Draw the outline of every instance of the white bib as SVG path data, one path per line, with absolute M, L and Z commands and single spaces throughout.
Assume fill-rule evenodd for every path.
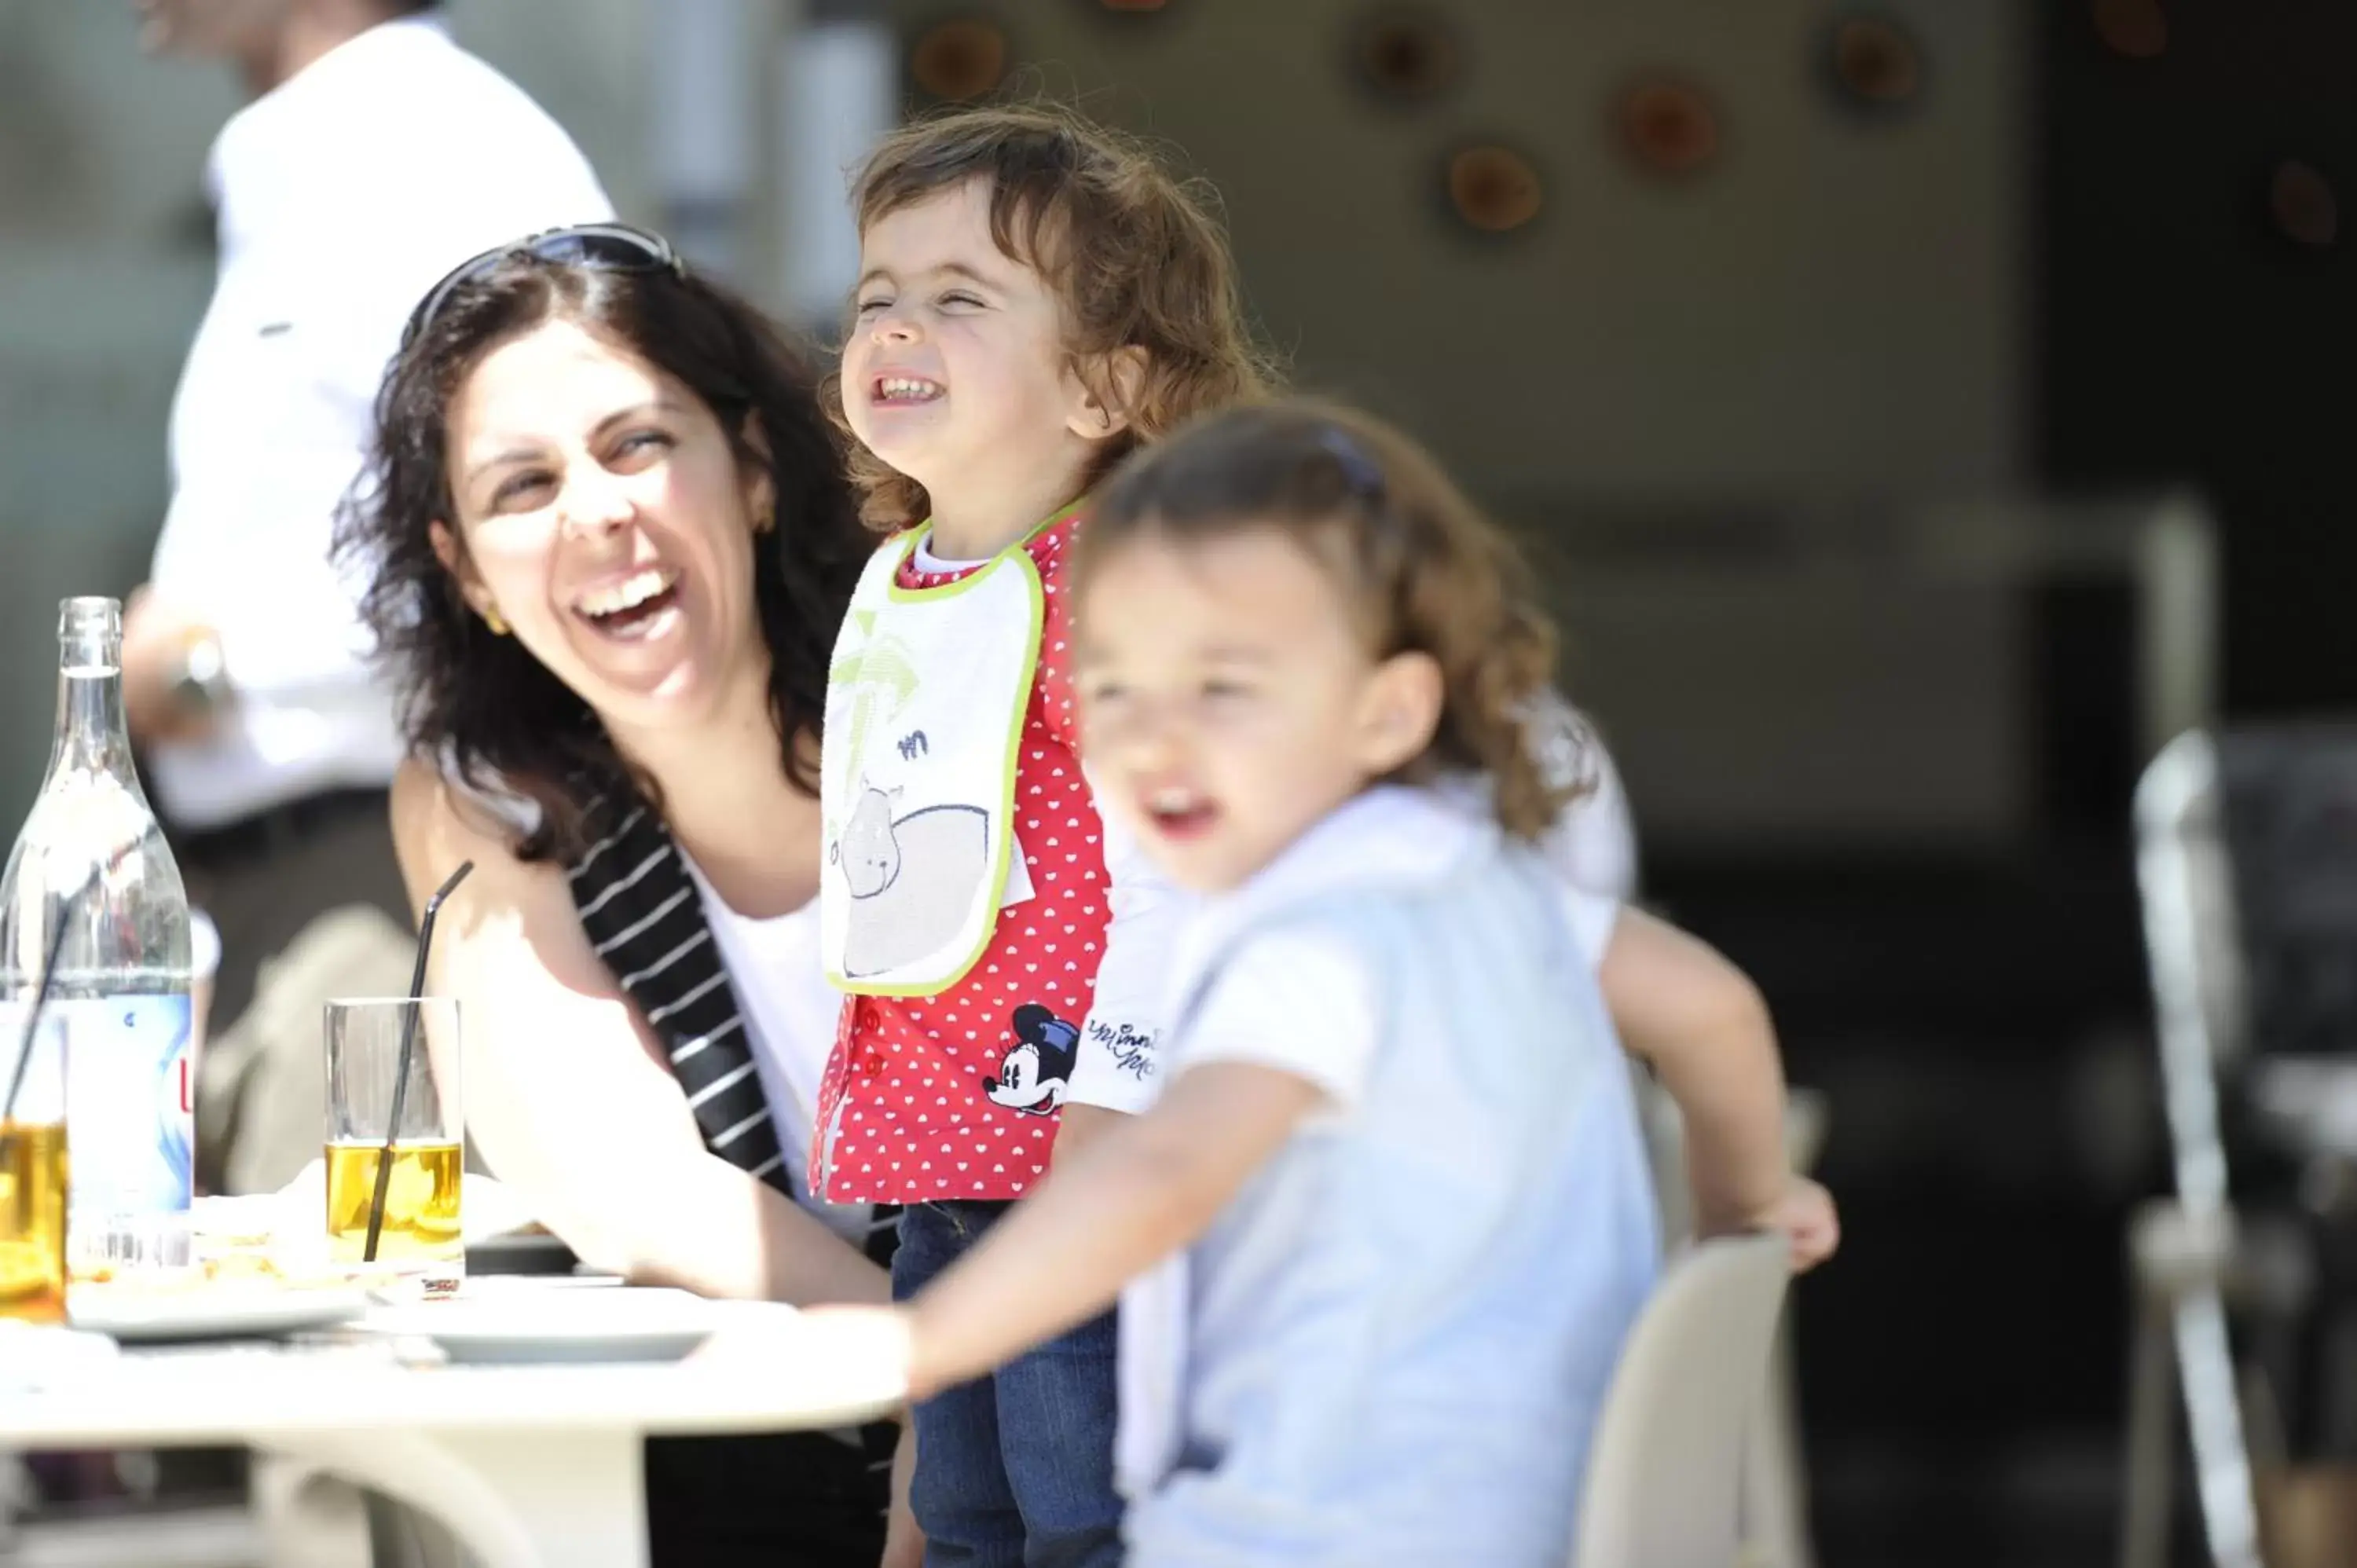
M 821 764 L 823 817 L 827 847 L 821 887 L 821 939 L 828 979 L 839 988 L 866 995 L 932 995 L 957 983 L 988 946 L 999 907 L 1029 895 L 1012 832 L 1017 758 L 1040 646 L 1046 596 L 1036 565 L 1021 542 L 965 576 L 934 588 L 903 589 L 896 579 L 920 538 L 913 532 L 877 552 L 855 591 L 830 669 Z

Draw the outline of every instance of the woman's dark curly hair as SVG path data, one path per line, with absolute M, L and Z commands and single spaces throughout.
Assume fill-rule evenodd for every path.
M 540 824 L 520 836 L 516 852 L 526 860 L 579 852 L 582 812 L 592 793 L 622 779 L 651 796 L 651 781 L 635 775 L 587 704 L 511 637 L 495 636 L 469 607 L 433 547 L 430 525 L 457 518 L 448 475 L 448 412 L 466 379 L 492 349 L 551 320 L 566 320 L 649 364 L 691 391 L 716 417 L 741 464 L 766 466 L 775 490 L 777 524 L 768 551 L 756 550 L 755 605 L 771 662 L 770 687 L 784 768 L 799 788 L 816 792 L 811 742 L 822 727 L 828 660 L 852 589 L 874 541 L 860 527 L 840 444 L 816 400 L 813 367 L 754 306 L 684 270 L 611 271 L 552 263 L 518 252 L 452 288 L 397 356 L 379 393 L 371 461 L 341 508 L 334 551 L 341 567 L 367 583 L 360 608 L 396 687 L 400 721 L 408 746 L 482 795 L 522 793 L 540 806 Z

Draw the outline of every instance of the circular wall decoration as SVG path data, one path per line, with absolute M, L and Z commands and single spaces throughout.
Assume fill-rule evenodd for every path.
M 995 23 L 980 18 L 962 17 L 935 22 L 917 37 L 908 51 L 908 73 L 919 91 L 945 102 L 962 102 L 982 97 L 997 88 L 1006 76 L 1010 50 L 1004 31 Z
M 1459 31 L 1437 9 L 1423 6 L 1388 5 L 1376 8 L 1361 18 L 1352 29 L 1349 47 L 1353 79 L 1371 97 L 1390 106 L 1414 106 L 1438 100 L 1459 83 L 1464 70 L 1465 50 Z
M 1620 96 L 1615 109 L 1616 129 L 1624 151 L 1640 168 L 1657 177 L 1679 178 L 1697 176 L 1717 158 L 1722 141 L 1721 124 L 1716 108 L 1699 89 L 1688 83 L 1666 78 L 1650 78 L 1630 86 Z
M 2090 0 L 2091 16 L 2096 31 L 2106 47 L 2127 59 L 2156 59 L 2166 51 L 2169 39 L 2169 19 L 2161 0 Z
M 1445 193 L 1449 210 L 1461 225 L 1482 235 L 1501 235 L 1526 228 L 1539 216 L 1544 199 L 1544 182 L 1531 157 L 1501 143 L 1486 142 L 1465 146 L 1451 154 L 1445 167 Z
M 2305 162 L 2290 159 L 2276 166 L 2270 182 L 2269 210 L 2276 232 L 2290 242 L 2312 249 L 2328 249 L 2336 242 L 2338 228 L 2338 197 L 2334 186 L 2322 173 Z
M 1927 64 L 1921 47 L 1912 33 L 1892 18 L 1878 15 L 1852 15 L 1836 19 L 1830 30 L 1824 58 L 1827 81 L 1836 102 L 1858 113 L 1878 117 L 1904 112 L 1918 103 L 1924 91 Z

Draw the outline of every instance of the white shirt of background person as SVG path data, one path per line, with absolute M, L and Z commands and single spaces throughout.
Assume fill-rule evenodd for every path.
M 612 218 L 611 203 L 567 133 L 509 81 L 455 45 L 431 13 L 382 23 L 342 43 L 250 102 L 223 126 L 211 150 L 207 178 L 219 212 L 220 262 L 216 289 L 184 369 L 171 413 L 172 501 L 126 636 L 126 678 L 142 656 L 177 662 L 191 646 L 214 658 L 226 699 L 201 728 L 150 736 L 152 778 L 168 817 L 185 830 L 221 826 L 331 789 L 383 787 L 401 757 L 390 692 L 369 671 L 357 590 L 328 561 L 337 507 L 364 467 L 378 388 L 413 306 L 449 270 L 478 252 L 543 229 Z

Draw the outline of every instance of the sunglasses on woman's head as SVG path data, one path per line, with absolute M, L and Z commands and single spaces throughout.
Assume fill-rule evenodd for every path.
M 453 292 L 511 258 L 527 258 L 554 265 L 600 271 L 643 273 L 669 271 L 684 279 L 687 268 L 667 240 L 657 234 L 619 223 L 597 223 L 550 230 L 485 251 L 452 270 L 426 295 L 404 330 L 404 349 L 425 331 Z

